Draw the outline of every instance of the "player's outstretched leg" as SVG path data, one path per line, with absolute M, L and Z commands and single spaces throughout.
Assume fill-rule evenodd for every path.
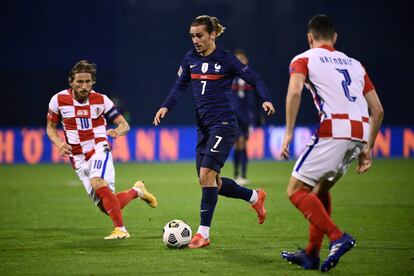
M 350 235 L 346 233 L 344 233 L 342 237 L 330 243 L 330 249 L 328 258 L 324 261 L 321 267 L 321 271 L 323 272 L 327 272 L 333 268 L 338 264 L 339 260 L 343 255 L 354 247 L 356 243 L 356 239 Z
M 310 270 L 319 269 L 320 262 L 320 258 L 318 257 L 314 257 L 307 254 L 305 250 L 301 250 L 294 252 L 282 251 L 281 255 L 283 259 L 284 259 L 290 263 L 295 264 L 307 270 Z
M 120 204 L 121 210 L 133 200 L 137 198 L 140 198 L 144 200 L 150 206 L 154 208 L 158 206 L 157 200 L 154 195 L 147 190 L 143 182 L 144 181 L 137 181 L 131 189 L 124 191 L 116 193 L 115 196 L 117 197 Z
M 250 184 L 250 180 L 246 178 L 239 175 L 239 176 L 234 179 L 235 182 L 241 186 L 244 186 Z
M 122 192 L 115 193 L 115 195 L 118 199 L 120 206 L 121 210 L 122 209 L 126 206 L 133 200 L 138 197 L 138 195 L 137 191 L 131 188 L 131 189 L 124 191 L 120 191 Z
M 143 181 L 138 181 L 134 184 L 133 189 L 137 191 L 138 195 L 138 197 L 145 201 L 150 207 L 155 208 L 159 205 L 158 204 L 156 197 L 146 189 L 146 188 Z
M 232 198 L 237 198 L 242 199 L 251 203 L 252 203 L 252 207 L 256 212 L 258 216 L 259 224 L 263 224 L 265 220 L 266 216 L 266 210 L 264 206 L 266 195 L 265 191 L 262 189 L 253 190 L 243 187 L 239 185 L 233 180 L 225 177 L 221 177 L 222 183 L 221 188 L 219 192 L 219 196 L 220 195 Z

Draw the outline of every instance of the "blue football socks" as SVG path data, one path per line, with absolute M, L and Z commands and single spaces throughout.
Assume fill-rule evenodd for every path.
M 211 223 L 218 197 L 218 188 L 216 187 L 202 187 L 202 196 L 200 208 L 200 225 L 210 227 Z
M 229 178 L 223 177 L 222 178 L 222 186 L 219 192 L 220 195 L 232 198 L 239 198 L 248 201 L 251 199 L 253 191 L 239 185 L 233 180 Z

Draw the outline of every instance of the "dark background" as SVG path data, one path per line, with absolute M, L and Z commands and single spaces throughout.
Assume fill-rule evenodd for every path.
M 270 90 L 278 113 L 269 122 L 278 125 L 284 124 L 284 109 L 288 78 L 288 64 L 295 55 L 308 49 L 306 38 L 306 24 L 314 14 L 321 13 L 329 15 L 334 19 L 339 37 L 336 48 L 359 60 L 365 65 L 385 108 L 385 125 L 413 125 L 413 116 L 410 111 L 413 105 L 412 87 L 409 76 L 412 60 L 412 47 L 408 42 L 413 34 L 408 1 L 366 1 L 256 0 L 168 0 L 162 1 L 146 0 L 20 1 L 3 1 L 1 8 L 0 27 L 1 31 L 0 72 L 1 109 L 0 126 L 45 126 L 45 116 L 51 96 L 67 87 L 67 75 L 71 67 L 82 58 L 98 64 L 98 81 L 94 89 L 121 100 L 120 107 L 130 113 L 130 123 L 136 126 L 150 125 L 154 115 L 175 81 L 177 70 L 185 53 L 193 47 L 188 32 L 191 21 L 198 15 L 205 14 L 217 16 L 227 29 L 216 43 L 229 50 L 244 48 L 250 59 L 252 68 L 261 75 Z M 164 124 L 195 124 L 192 95 L 188 94 L 166 119 Z M 299 124 L 316 123 L 317 116 L 309 93 L 305 93 L 298 120 Z

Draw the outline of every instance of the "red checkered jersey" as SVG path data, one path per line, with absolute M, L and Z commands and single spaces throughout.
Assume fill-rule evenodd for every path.
M 365 94 L 375 89 L 364 68 L 359 61 L 349 57 L 343 53 L 335 50 L 332 46 L 323 45 L 321 48 L 313 48 L 293 58 L 289 67 L 290 74 L 301 73 L 305 75 L 307 79 L 305 84 L 312 94 L 316 108 L 318 109 L 321 118 L 318 134 L 320 138 L 350 139 L 365 142 L 368 140 L 369 128 L 369 116 L 367 103 L 364 97 Z
M 72 89 L 67 89 L 55 94 L 51 99 L 49 105 L 48 120 L 57 123 L 61 121 L 66 139 L 67 143 L 72 146 L 72 152 L 71 159 L 75 168 L 83 161 L 88 159 L 99 147 L 108 147 L 109 143 L 107 139 L 106 130 L 106 121 L 104 115 L 114 107 L 113 102 L 105 95 L 99 93 L 92 90 L 87 100 L 82 103 L 77 102 L 72 95 Z

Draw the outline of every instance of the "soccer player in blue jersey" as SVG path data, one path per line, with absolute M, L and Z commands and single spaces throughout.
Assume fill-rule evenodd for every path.
M 250 183 L 250 181 L 247 177 L 247 167 L 248 163 L 247 148 L 247 141 L 249 137 L 249 128 L 252 126 L 258 126 L 262 124 L 264 120 L 264 115 L 261 111 L 259 100 L 256 90 L 237 75 L 233 81 L 230 97 L 231 103 L 237 119 L 238 127 L 239 128 L 234 146 L 233 155 L 234 171 L 235 181 L 242 186 Z M 248 65 L 248 59 L 246 54 L 241 48 L 234 51 L 235 56 L 244 64 Z
M 264 204 L 266 194 L 263 189 L 252 190 L 242 187 L 231 179 L 220 176 L 220 170 L 223 166 L 233 146 L 238 128 L 236 119 L 227 93 L 231 88 L 232 81 L 237 74 L 258 90 L 262 100 L 262 106 L 269 116 L 274 114 L 275 110 L 271 101 L 268 91 L 263 82 L 248 66 L 241 63 L 232 53 L 216 46 L 215 40 L 225 29 L 216 17 L 203 15 L 195 18 L 190 27 L 190 35 L 195 48 L 186 54 L 178 71 L 178 77 L 168 96 L 156 114 L 153 123 L 156 127 L 160 122 L 182 97 L 189 83 L 191 82 L 196 105 L 197 133 L 198 138 L 196 150 L 196 166 L 200 184 L 202 189 L 202 194 L 200 210 L 200 225 L 196 234 L 189 243 L 188 248 L 200 248 L 210 245 L 209 231 L 214 211 L 219 195 L 234 198 L 239 198 L 251 203 L 257 213 L 260 225 L 264 222 L 266 215 Z

